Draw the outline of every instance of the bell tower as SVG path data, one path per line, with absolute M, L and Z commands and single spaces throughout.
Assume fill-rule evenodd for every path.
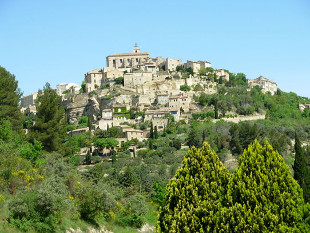
M 133 49 L 133 53 L 140 53 L 140 50 L 136 42 L 135 45 Z

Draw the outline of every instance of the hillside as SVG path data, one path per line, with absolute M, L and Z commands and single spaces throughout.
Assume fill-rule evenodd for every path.
M 185 155 L 191 147 L 201 148 L 205 140 L 231 174 L 238 168 L 238 159 L 249 145 L 256 139 L 262 145 L 266 139 L 283 158 L 290 169 L 290 173 L 294 175 L 295 141 L 296 135 L 300 138 L 307 165 L 310 166 L 310 100 L 292 93 L 287 93 L 277 89 L 274 93 L 254 84 L 242 73 L 235 74 L 223 69 L 219 71 L 210 67 L 202 68 L 196 71 L 179 65 L 175 71 L 162 71 L 145 83 L 132 86 L 127 86 L 125 77 L 112 78 L 103 85 L 87 92 L 91 82 L 84 83 L 80 90 L 75 91 L 71 88 L 58 94 L 47 84 L 29 106 L 21 108 L 19 101 L 22 96 L 18 93 L 16 78 L 1 67 L 1 86 L 6 88 L 0 102 L 0 208 L 0 232 L 67 232 L 69 228 L 85 231 L 90 227 L 99 229 L 103 227 L 110 232 L 147 232 L 155 228 L 159 208 L 165 204 L 166 184 L 175 177 L 177 169 L 181 167 Z M 15 115 L 21 109 L 24 114 Z M 4 101 L 13 98 L 17 101 Z

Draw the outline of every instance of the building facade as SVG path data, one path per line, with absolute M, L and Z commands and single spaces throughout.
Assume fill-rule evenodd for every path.
M 264 76 L 260 76 L 256 79 L 250 80 L 248 80 L 248 84 L 250 88 L 253 88 L 254 86 L 258 86 L 262 88 L 262 92 L 265 93 L 270 92 L 272 96 L 273 95 L 277 92 L 277 84 L 274 82 L 268 79 L 263 77 Z

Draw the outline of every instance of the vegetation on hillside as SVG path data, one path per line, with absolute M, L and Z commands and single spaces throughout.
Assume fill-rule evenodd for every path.
M 87 116 L 82 116 L 77 125 L 67 124 L 63 108 L 55 91 L 47 84 L 39 95 L 36 116 L 27 111 L 22 115 L 19 108 L 20 93 L 14 76 L 0 66 L 0 84 L 3 88 L 0 100 L 0 232 L 63 232 L 70 227 L 87 229 L 88 224 L 97 227 L 104 225 L 110 230 L 117 232 L 124 231 L 135 232 L 146 223 L 152 226 L 157 225 L 157 231 L 174 231 L 195 232 L 212 230 L 225 232 L 254 231 L 297 231 L 306 232 L 309 227 L 308 211 L 310 175 L 310 147 L 302 146 L 310 141 L 309 110 L 301 112 L 297 105 L 301 103 L 310 103 L 307 98 L 300 97 L 293 93 L 286 93 L 279 90 L 276 95 L 264 94 L 257 87 L 248 92 L 244 74 L 229 74 L 231 82 L 222 82 L 213 74 L 211 69 L 201 71 L 207 78 L 217 82 L 218 94 L 207 95 L 197 87 L 195 100 L 203 109 L 201 113 L 196 113 L 188 123 L 183 120 L 176 122 L 169 116 L 168 124 L 161 132 L 148 121 L 138 124 L 131 124 L 132 128 L 149 129 L 151 136 L 142 142 L 135 139 L 120 144 L 117 139 L 122 137 L 122 132 L 117 127 L 74 134 L 75 129 L 90 128 L 91 124 Z M 249 122 L 231 123 L 222 120 L 212 123 L 213 118 L 233 117 L 232 112 L 245 115 L 254 113 L 265 114 L 267 119 Z M 225 167 L 227 157 L 239 159 L 239 165 Z M 144 117 L 144 113 L 131 110 L 127 113 L 131 119 Z M 191 74 L 192 70 L 181 70 L 186 75 Z M 23 133 L 22 128 L 29 130 L 27 134 Z

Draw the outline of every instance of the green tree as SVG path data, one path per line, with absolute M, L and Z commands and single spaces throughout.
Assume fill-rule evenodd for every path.
M 152 138 L 153 140 L 154 136 L 153 124 L 151 121 L 150 130 L 150 138 Z
M 191 90 L 191 87 L 187 85 L 181 85 L 180 88 L 181 91 L 185 91 L 186 92 Z
M 294 177 L 297 181 L 303 190 L 303 193 L 305 201 L 309 202 L 310 194 L 310 174 L 308 166 L 307 168 L 307 163 L 303 148 L 302 148 L 300 140 L 296 132 L 295 133 L 295 143 L 294 147 L 295 151 L 295 159 L 293 167 L 294 171 Z
M 37 107 L 37 113 L 35 117 L 35 123 L 32 128 L 30 133 L 30 137 L 34 140 L 35 139 L 42 142 L 43 148 L 48 151 L 55 151 L 61 148 L 61 146 L 66 134 L 66 126 L 64 108 L 60 106 L 60 96 L 57 95 L 56 91 L 52 89 L 48 83 L 44 87 L 43 92 L 38 98 L 39 104 Z
M 289 168 L 285 163 L 283 157 L 276 151 L 272 147 L 266 140 L 262 147 L 256 139 L 242 155 L 239 160 L 239 165 L 229 182 L 227 194 L 229 208 L 222 209 L 220 222 L 225 232 L 299 232 L 298 229 L 302 232 L 308 232 L 309 229 L 300 230 L 303 224 L 304 210 L 304 200 L 302 194 L 302 190 L 298 184 L 293 178 L 290 173 Z
M 154 129 L 154 139 L 158 139 L 158 135 L 159 137 L 158 133 L 157 126 L 155 126 Z
M 124 77 L 119 77 L 114 80 L 115 82 L 115 84 L 119 84 L 124 85 Z
M 167 186 L 166 200 L 165 204 L 159 211 L 157 226 L 157 232 L 217 232 L 218 228 L 217 212 L 221 210 L 222 204 L 226 202 L 225 198 L 226 186 L 229 180 L 230 174 L 220 161 L 217 155 L 211 149 L 209 144 L 204 143 L 202 149 L 191 148 L 185 156 L 183 162 L 183 166 L 176 171 L 175 179 L 171 180 Z
M 21 130 L 22 128 L 22 122 L 23 118 L 21 113 L 20 110 L 19 102 L 22 94 L 21 93 L 19 88 L 18 87 L 18 82 L 19 81 L 15 80 L 15 75 L 14 75 L 10 73 L 4 68 L 0 66 L 0 119 L 4 118 L 11 122 L 14 131 L 15 130 Z

